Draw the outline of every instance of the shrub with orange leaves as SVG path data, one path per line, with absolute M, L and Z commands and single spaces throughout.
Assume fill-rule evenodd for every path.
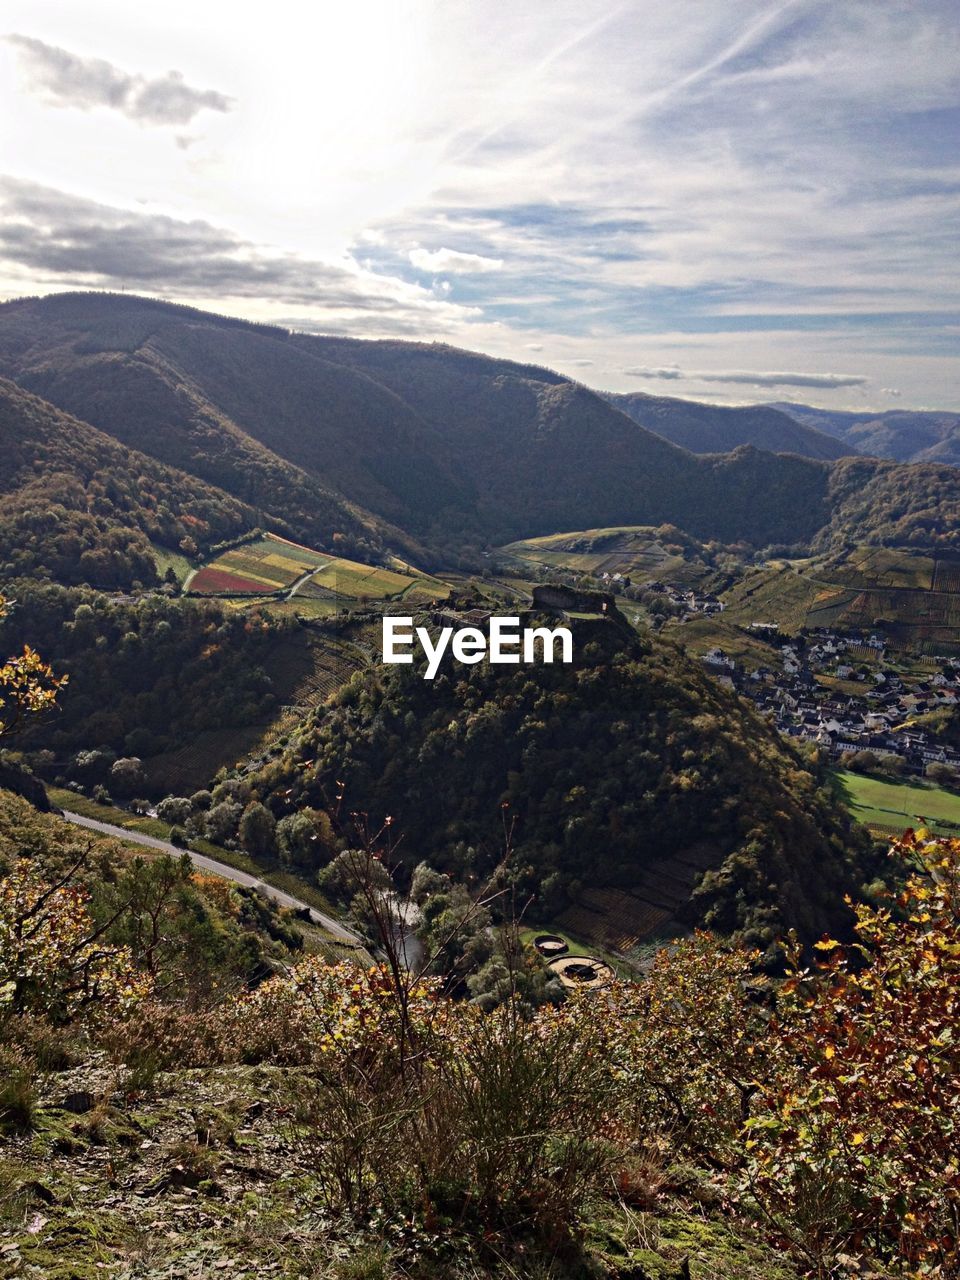
M 47 710 L 53 706 L 59 689 L 66 683 L 67 677 L 56 677 L 51 668 L 32 648 L 26 645 L 20 655 L 10 657 L 0 665 L 0 739 L 11 737 L 21 729 L 27 716 Z M 6 615 L 9 606 L 5 597 L 0 593 L 0 620 Z
M 762 1000 L 753 999 L 759 952 L 730 947 L 710 934 L 699 932 L 670 949 L 659 951 L 645 982 L 613 984 L 602 992 L 579 995 L 573 1003 L 587 1023 L 596 1021 L 600 1004 L 606 1051 L 616 1082 L 619 1126 L 624 1135 L 658 1129 L 691 1156 L 716 1168 L 733 1170 L 743 1161 L 742 1126 L 749 1113 L 758 1073 L 771 1071 L 774 1048 L 767 1035 L 771 1013 Z
M 43 879 L 29 859 L 19 859 L 10 873 L 0 881 L 0 1014 L 39 1013 L 56 1023 L 67 1023 L 83 1015 L 95 1020 L 106 1015 L 124 1016 L 149 993 L 150 977 L 137 971 L 129 948 L 107 944 L 103 939 L 107 926 L 95 924 L 87 910 L 88 892 L 67 877 L 52 883 Z
M 910 831 L 896 847 L 897 854 L 913 860 L 916 868 L 898 899 L 887 907 L 857 906 L 856 945 L 848 949 L 828 937 L 816 945 L 821 961 L 811 970 L 797 966 L 781 989 L 771 1035 L 782 1047 L 779 1073 L 759 1088 L 746 1129 L 747 1166 L 743 1185 L 770 1221 L 822 1272 L 839 1252 L 871 1252 L 885 1260 L 898 1260 L 915 1276 L 956 1276 L 960 1263 L 960 840 L 932 839 Z
M 275 976 L 219 1012 L 219 1032 L 225 1057 L 248 1062 L 269 1061 L 291 1065 L 317 1062 L 334 1054 L 376 1055 L 396 1052 L 401 1036 L 401 1019 L 407 1020 L 406 1035 L 424 1036 L 435 1022 L 448 1022 L 453 1007 L 449 1002 L 437 1003 L 437 983 L 424 979 L 416 983 L 407 995 L 405 1009 L 400 1007 L 396 987 L 386 967 L 376 965 L 365 971 L 352 964 L 331 965 L 311 955 L 284 974 Z

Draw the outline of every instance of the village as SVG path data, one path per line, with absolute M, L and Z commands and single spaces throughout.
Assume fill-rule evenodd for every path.
M 771 644 L 771 664 L 758 666 L 737 661 L 718 646 L 701 656 L 705 667 L 729 687 L 747 697 L 788 736 L 814 743 L 836 760 L 866 752 L 882 761 L 890 761 L 892 772 L 922 776 L 935 764 L 960 771 L 960 751 L 936 738 L 916 722 L 941 708 L 954 708 L 960 698 L 960 658 L 934 657 L 935 671 L 921 676 L 909 674 L 887 657 L 886 641 L 879 635 L 841 635 L 825 630 L 795 637 L 784 637 L 774 623 L 753 623 L 748 631 Z

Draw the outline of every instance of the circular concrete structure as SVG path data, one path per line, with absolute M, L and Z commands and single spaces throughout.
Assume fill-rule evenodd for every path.
M 573 989 L 595 989 L 604 986 L 615 978 L 615 974 L 612 968 L 604 962 L 587 956 L 565 956 L 552 962 L 547 966 L 559 979 L 564 986 Z
M 534 937 L 534 945 L 540 954 L 549 957 L 557 957 L 563 955 L 568 949 L 567 943 L 559 935 L 541 934 Z

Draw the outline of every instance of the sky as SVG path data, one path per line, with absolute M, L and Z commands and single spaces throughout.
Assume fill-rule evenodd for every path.
M 0 10 L 0 298 L 84 288 L 136 291 L 315 332 L 445 342 L 558 369 L 593 387 L 735 404 L 789 400 L 838 409 L 960 408 L 958 213 L 960 209 L 960 29 L 956 0 L 645 0 L 607 4 L 588 0 L 311 0 L 130 3 L 126 0 L 5 0 Z

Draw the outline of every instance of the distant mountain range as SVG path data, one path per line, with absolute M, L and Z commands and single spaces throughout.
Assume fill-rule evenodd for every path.
M 918 411 L 896 410 L 858 413 L 825 410 L 785 402 L 772 405 L 772 409 L 819 433 L 827 433 L 844 442 L 848 451 L 913 463 L 932 462 L 960 466 L 960 414 L 946 411 Z
M 603 393 L 606 400 L 643 427 L 696 454 L 725 453 L 747 444 L 775 453 L 791 453 L 814 459 L 834 460 L 854 452 L 838 440 L 836 434 L 799 421 L 776 406 L 724 407 L 637 392 L 633 393 Z
M 58 432 L 56 475 L 76 479 L 69 498 L 93 520 L 121 520 L 151 535 L 175 513 L 167 500 L 157 520 L 152 485 L 171 493 L 173 473 L 196 504 L 197 543 L 253 521 L 323 546 L 338 534 L 360 550 L 395 547 L 428 564 L 523 536 L 608 525 L 673 523 L 697 537 L 753 545 L 830 545 L 861 539 L 929 544 L 960 539 L 960 486 L 951 467 L 904 467 L 874 459 L 817 457 L 770 451 L 773 444 L 830 453 L 830 438 L 773 410 L 723 410 L 655 399 L 650 412 L 660 431 L 722 423 L 721 449 L 737 441 L 734 451 L 701 457 L 646 428 L 605 398 L 555 373 L 440 345 L 308 336 L 129 295 L 61 294 L 0 305 L 0 374 L 73 418 L 47 418 L 37 401 L 25 402 L 17 427 L 16 388 L 7 388 L 7 433 L 17 441 L 22 463 L 0 483 L 0 518 L 12 503 L 23 516 L 22 488 L 42 480 Z M 89 450 L 100 450 L 122 474 L 147 477 L 140 510 L 128 485 L 121 503 L 89 490 Z

